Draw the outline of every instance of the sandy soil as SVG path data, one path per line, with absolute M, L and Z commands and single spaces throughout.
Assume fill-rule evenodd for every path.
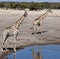
M 20 27 L 19 31 L 18 40 L 17 38 L 17 43 L 16 43 L 19 47 L 19 45 L 23 45 L 23 43 L 26 44 L 30 42 L 33 42 L 31 43 L 35 42 L 39 42 L 43 43 L 47 41 L 45 40 L 51 41 L 49 40 L 54 40 L 52 41 L 56 40 L 60 40 L 60 10 L 52 10 L 53 13 L 52 14 L 50 13 L 49 12 L 48 16 L 44 19 L 42 25 L 43 23 L 43 31 L 42 35 L 38 34 L 34 35 L 32 35 L 33 29 L 31 29 L 32 27 L 32 23 L 34 19 L 45 12 L 47 10 L 41 10 L 39 11 L 28 11 L 28 15 L 29 14 L 25 20 L 23 22 Z M 22 10 L 10 10 L 12 9 L 6 10 L 0 9 L 0 47 L 1 49 L 3 38 L 3 32 L 4 28 L 10 26 L 11 25 L 23 15 L 24 11 Z M 10 47 L 11 47 L 11 44 L 13 48 L 13 37 L 9 37 L 6 44 L 5 45 L 5 46 Z M 38 31 L 40 31 L 39 29 Z
M 22 41 L 27 41 L 27 39 L 31 40 L 31 41 L 34 41 L 38 39 L 40 39 L 40 38 L 44 40 L 46 40 L 46 39 L 50 39 L 51 41 L 53 39 L 55 40 L 55 39 L 60 39 L 60 26 L 59 25 L 60 25 L 60 17 L 59 17 L 60 16 L 60 10 L 52 10 L 53 13 L 52 14 L 50 13 L 48 14 L 48 16 L 43 20 L 43 23 L 42 23 L 43 24 L 43 31 L 44 31 L 44 33 L 42 33 L 42 36 L 40 34 L 38 34 L 36 36 L 34 36 L 31 34 L 33 32 L 33 29 L 30 29 L 32 27 L 32 23 L 35 18 L 44 13 L 46 10 L 40 10 L 40 11 L 28 11 L 28 13 L 29 15 L 27 17 L 23 22 L 21 25 L 19 30 L 19 35 L 18 35 L 18 38 L 17 41 L 19 41 L 19 39 L 22 39 L 20 40 L 21 43 Z M 0 23 L 1 25 L 0 25 L 0 42 L 1 42 L 0 44 L 2 43 L 3 40 L 3 35 L 2 34 L 5 27 L 7 27 L 13 24 L 16 20 L 18 20 L 23 14 L 24 12 L 23 10 L 11 10 L 10 8 L 9 10 L 3 10 L 3 9 L 0 9 Z M 13 40 L 12 39 L 13 39 L 13 37 L 10 38 L 9 37 L 7 41 L 11 43 L 13 43 Z M 40 31 L 40 30 L 37 30 Z M 34 39 L 34 40 L 33 40 Z M 12 41 L 12 42 L 11 42 Z

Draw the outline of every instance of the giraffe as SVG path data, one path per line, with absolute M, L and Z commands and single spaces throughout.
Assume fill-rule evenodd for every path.
M 37 54 L 35 51 L 33 46 L 32 55 L 33 53 L 33 58 L 36 59 L 42 59 L 42 53 L 40 48 Z
M 39 30 L 39 26 L 41 26 L 41 34 L 42 32 L 42 23 L 44 18 L 47 17 L 47 16 L 49 12 L 52 13 L 51 9 L 47 9 L 47 11 L 46 12 L 35 19 L 34 18 L 33 25 L 33 32 L 35 32 L 31 34 L 35 35 L 33 34 L 38 32 L 36 32 L 37 30 L 37 28 L 35 28 L 37 25 Z
M 20 18 L 10 26 L 5 28 L 5 30 L 3 32 L 3 38 L 4 38 L 3 42 L 2 47 L 4 46 L 5 42 L 10 35 L 14 36 L 14 45 L 16 42 L 17 36 L 19 32 L 18 31 L 19 28 L 22 23 L 27 16 L 28 14 L 26 10 L 25 10 L 24 14 L 20 17 L 22 18 Z M 16 51 L 16 48 L 15 50 L 16 46 L 15 44 L 14 47 L 14 51 Z

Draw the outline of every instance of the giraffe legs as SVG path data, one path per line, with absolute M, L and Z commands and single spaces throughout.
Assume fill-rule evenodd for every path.
M 17 31 L 14 35 L 14 52 L 16 52 L 16 41 L 18 33 Z
M 17 37 L 16 36 L 18 35 L 14 34 L 14 52 L 16 52 L 16 41 Z
M 32 32 L 33 35 L 37 33 L 38 35 L 38 33 L 42 34 L 42 30 L 43 24 L 39 24 L 41 25 L 37 27 L 38 26 L 33 26 L 33 34 Z M 40 32 L 37 32 L 37 30 L 40 30 Z
M 7 40 L 7 32 L 5 30 L 3 33 L 3 44 L 1 45 L 4 45 L 6 40 Z
M 2 45 L 2 51 L 4 50 L 8 50 L 7 49 L 3 49 L 4 47 L 4 45 L 8 37 L 8 33 L 6 32 L 7 31 L 3 32 L 3 35 L 4 39 Z
M 8 36 L 7 34 L 5 37 L 4 35 L 4 39 L 3 44 L 4 46 L 6 39 L 7 41 Z
M 33 25 L 33 34 L 32 32 L 33 36 L 35 34 L 42 34 L 42 29 L 43 25 L 42 22 L 43 21 L 39 22 L 38 23 Z M 37 30 L 40 30 L 40 32 L 37 32 Z
M 41 24 L 40 29 L 41 34 L 42 34 L 43 28 L 43 24 Z
M 33 34 L 32 32 L 33 35 L 37 33 L 37 27 L 35 26 L 33 26 Z
M 42 30 L 43 24 L 40 23 L 40 26 L 39 24 L 37 29 L 41 31 L 37 32 L 38 35 L 38 33 L 42 34 Z

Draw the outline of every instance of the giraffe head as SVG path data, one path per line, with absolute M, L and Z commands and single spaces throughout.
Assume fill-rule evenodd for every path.
M 25 9 L 24 17 L 27 17 L 28 14 L 26 10 Z
M 48 12 L 52 13 L 51 9 L 48 9 Z

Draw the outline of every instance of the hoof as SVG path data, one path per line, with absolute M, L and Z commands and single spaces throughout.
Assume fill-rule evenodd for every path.
M 4 52 L 7 50 L 5 48 L 1 48 L 1 51 Z
M 42 34 L 42 32 L 37 32 L 37 34 Z
M 14 52 L 16 52 L 16 49 L 14 47 Z
M 34 35 L 34 33 L 31 34 Z

